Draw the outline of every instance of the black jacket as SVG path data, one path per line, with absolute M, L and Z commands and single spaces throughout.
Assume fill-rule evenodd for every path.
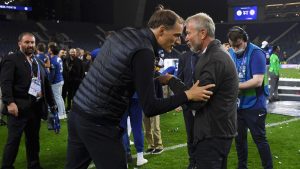
M 188 87 L 192 87 L 193 83 L 193 76 L 195 73 L 195 68 L 194 70 L 195 64 L 196 64 L 198 59 L 198 55 L 195 53 L 191 51 L 188 51 L 180 56 L 179 60 L 178 69 L 177 77 Z
M 166 112 L 173 109 L 187 101 L 187 98 L 184 92 L 176 96 L 166 99 L 158 99 L 155 94 L 153 81 L 155 52 L 157 48 L 157 43 L 154 34 L 148 29 L 136 30 L 138 29 L 127 28 L 117 32 L 108 38 L 103 45 L 100 52 L 94 61 L 89 71 L 83 80 L 73 100 L 73 112 L 76 112 L 83 117 L 102 123 L 108 122 L 111 125 L 118 125 L 121 118 L 128 106 L 129 100 L 136 90 L 146 115 L 152 116 Z M 134 77 L 138 71 L 140 74 L 147 74 L 144 79 Z M 137 58 L 144 58 L 145 62 L 136 63 Z M 146 82 L 142 91 L 139 81 L 140 83 L 142 81 Z
M 76 57 L 71 59 L 71 56 L 68 56 L 70 57 L 64 59 L 63 64 L 63 76 L 66 84 L 67 83 L 81 83 L 82 80 L 84 76 L 84 66 L 82 60 Z
M 220 138 L 232 138 L 236 135 L 237 129 L 237 107 L 238 85 L 238 78 L 235 66 L 228 52 L 225 51 L 218 40 L 213 40 L 208 46 L 205 53 L 200 57 L 196 65 L 194 80 L 200 80 L 200 85 L 203 86 L 207 84 L 215 84 L 216 86 L 212 89 L 213 95 L 208 102 L 190 102 L 188 107 L 196 111 L 194 126 L 194 137 L 195 141 L 204 140 L 202 139 L 215 137 Z M 186 90 L 186 87 L 178 79 L 172 78 L 169 83 L 172 90 L 176 93 L 182 90 Z
M 32 106 L 34 99 L 28 92 L 31 82 L 31 69 L 30 65 L 27 60 L 25 55 L 19 51 L 15 53 L 3 58 L 1 65 L 0 84 L 2 92 L 2 98 L 5 105 L 15 102 L 18 107 L 19 112 L 26 110 Z M 40 69 L 41 81 L 42 92 L 44 97 L 39 100 L 40 104 L 38 104 L 40 110 L 42 119 L 47 119 L 48 111 L 48 104 L 51 106 L 56 105 L 54 100 L 53 95 L 50 84 L 46 76 L 46 72 L 40 60 L 35 57 L 35 59 L 39 65 Z M 7 110 L 4 110 L 4 113 L 7 113 Z
M 120 118 L 127 108 L 129 102 L 129 98 L 131 98 L 135 90 L 131 69 L 131 63 L 132 57 L 138 50 L 147 49 L 153 50 L 151 43 L 143 33 L 135 29 L 127 28 L 109 37 L 103 45 L 88 73 L 82 82 L 73 100 L 74 104 L 74 107 L 78 106 L 78 108 L 89 114 L 98 118 L 102 118 L 115 121 L 115 123 L 119 123 Z

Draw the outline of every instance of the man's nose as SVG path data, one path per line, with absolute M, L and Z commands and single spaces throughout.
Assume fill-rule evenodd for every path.
M 189 41 L 188 36 L 185 37 L 185 38 L 186 43 L 187 42 Z
M 181 40 L 180 37 L 178 37 L 175 42 L 176 45 L 180 45 L 181 44 Z

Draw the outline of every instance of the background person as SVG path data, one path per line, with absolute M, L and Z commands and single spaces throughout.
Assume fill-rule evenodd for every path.
M 270 91 L 269 102 L 279 101 L 280 100 L 278 96 L 278 89 L 280 73 L 280 61 L 279 57 L 280 51 L 280 47 L 278 46 L 273 46 L 273 52 L 270 58 L 269 74 L 270 76 Z
M 266 64 L 265 53 L 257 46 L 249 42 L 248 34 L 241 28 L 237 26 L 233 26 L 228 32 L 227 36 L 232 47 L 229 52 L 235 64 L 239 79 L 239 98 L 237 114 L 238 130 L 238 135 L 235 139 L 238 158 L 238 169 L 247 169 L 248 151 L 247 135 L 248 133 L 248 128 L 257 147 L 262 163 L 263 169 L 272 169 L 273 167 L 271 152 L 266 136 L 265 122 L 267 114 L 266 101 L 268 94 L 268 81 L 266 73 Z
M 25 141 L 27 161 L 27 169 L 41 169 L 39 157 L 40 146 L 39 137 L 39 133 L 42 119 L 46 120 L 48 113 L 48 104 L 51 108 L 52 113 L 53 112 L 57 111 L 50 84 L 46 76 L 46 70 L 45 70 L 42 62 L 34 55 L 35 45 L 35 38 L 33 34 L 25 31 L 24 33 L 20 34 L 18 39 L 19 51 L 4 58 L 1 64 L 0 84 L 3 96 L 3 101 L 6 107 L 4 111 L 8 116 L 7 126 L 8 130 L 8 135 L 6 144 L 4 149 L 1 169 L 9 169 L 14 168 L 13 163 L 14 164 L 18 151 L 23 131 L 25 134 Z

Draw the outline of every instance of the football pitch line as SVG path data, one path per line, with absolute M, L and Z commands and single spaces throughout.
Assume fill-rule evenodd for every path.
M 300 117 L 296 117 L 298 118 L 294 118 L 292 119 L 279 122 L 267 124 L 266 125 L 267 128 L 277 126 L 284 124 L 288 124 L 287 123 L 296 121 L 300 120 Z M 173 150 L 179 148 L 186 147 L 187 145 L 185 142 L 184 144 L 180 144 L 168 147 L 166 147 L 165 146 L 164 151 L 168 151 Z M 91 169 L 95 167 L 95 166 L 96 165 L 92 164 L 87 168 L 90 169 Z M 144 156 L 146 156 L 150 154 L 151 153 L 144 153 Z M 136 158 L 136 155 L 133 155 L 132 158 Z

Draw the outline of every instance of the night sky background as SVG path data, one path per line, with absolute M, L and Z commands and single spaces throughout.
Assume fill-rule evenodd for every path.
M 157 4 L 161 4 L 165 6 L 165 8 L 168 8 L 173 10 L 176 12 L 185 19 L 189 16 L 200 12 L 204 12 L 208 14 L 213 18 L 214 22 L 218 23 L 221 21 L 227 21 L 227 1 L 225 0 L 147 0 L 146 8 L 145 13 L 145 20 L 148 20 L 153 12 Z

